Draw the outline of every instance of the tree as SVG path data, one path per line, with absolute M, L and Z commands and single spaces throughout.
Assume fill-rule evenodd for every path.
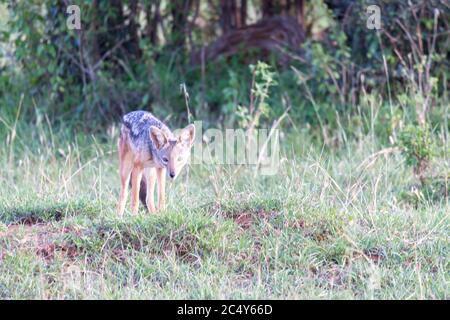
M 225 35 L 229 31 L 246 26 L 247 10 L 247 0 L 220 0 L 220 23 L 222 31 Z

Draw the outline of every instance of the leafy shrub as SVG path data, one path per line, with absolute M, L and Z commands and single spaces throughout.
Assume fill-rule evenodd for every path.
M 406 164 L 413 167 L 414 174 L 420 178 L 422 185 L 424 182 L 424 174 L 433 156 L 433 143 L 430 130 L 428 126 L 409 125 L 400 133 L 398 143 L 406 159 Z

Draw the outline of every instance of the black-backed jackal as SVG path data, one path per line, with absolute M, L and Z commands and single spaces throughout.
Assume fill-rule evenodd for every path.
M 154 200 L 154 193 L 156 181 L 158 181 L 158 209 L 163 209 L 165 205 L 165 191 L 166 171 L 170 178 L 175 179 L 189 159 L 190 152 L 195 138 L 195 127 L 191 124 L 182 130 L 178 136 L 174 136 L 170 129 L 148 111 L 136 111 L 126 114 L 123 118 L 121 131 L 118 143 L 119 155 L 119 168 L 121 187 L 117 209 L 119 215 L 123 215 L 127 198 L 127 190 L 131 175 L 131 203 L 132 213 L 138 213 L 139 197 L 151 213 L 157 210 Z

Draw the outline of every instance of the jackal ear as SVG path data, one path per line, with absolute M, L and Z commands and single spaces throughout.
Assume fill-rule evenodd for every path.
M 186 144 L 190 147 L 192 146 L 195 138 L 195 126 L 192 124 L 190 124 L 180 132 L 180 134 L 178 138 L 179 142 Z
M 151 126 L 150 129 L 150 136 L 151 140 L 155 146 L 158 150 L 167 143 L 167 138 L 163 131 L 158 128 L 154 126 Z

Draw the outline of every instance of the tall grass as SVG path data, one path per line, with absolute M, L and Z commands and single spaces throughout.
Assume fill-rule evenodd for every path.
M 44 115 L 33 123 L 25 123 L 20 115 L 30 106 L 23 105 L 13 113 L 0 113 L 4 143 L 0 148 L 1 173 L 0 218 L 0 298 L 108 298 L 282 298 L 449 299 L 449 203 L 446 194 L 433 198 L 424 197 L 413 203 L 401 197 L 403 191 L 415 190 L 417 182 L 400 153 L 394 148 L 385 148 L 371 131 L 362 133 L 357 139 L 344 139 L 337 145 L 316 145 L 307 129 L 283 134 L 281 164 L 276 176 L 255 176 L 251 168 L 230 166 L 192 165 L 187 173 L 168 185 L 168 209 L 156 215 L 141 211 L 135 217 L 128 212 L 122 219 L 117 216 L 114 208 L 119 189 L 116 148 L 117 128 L 114 124 L 101 135 L 87 135 L 64 126 L 53 127 Z M 440 150 L 431 167 L 448 174 L 447 142 L 439 144 Z M 335 134 L 345 138 L 344 128 Z

